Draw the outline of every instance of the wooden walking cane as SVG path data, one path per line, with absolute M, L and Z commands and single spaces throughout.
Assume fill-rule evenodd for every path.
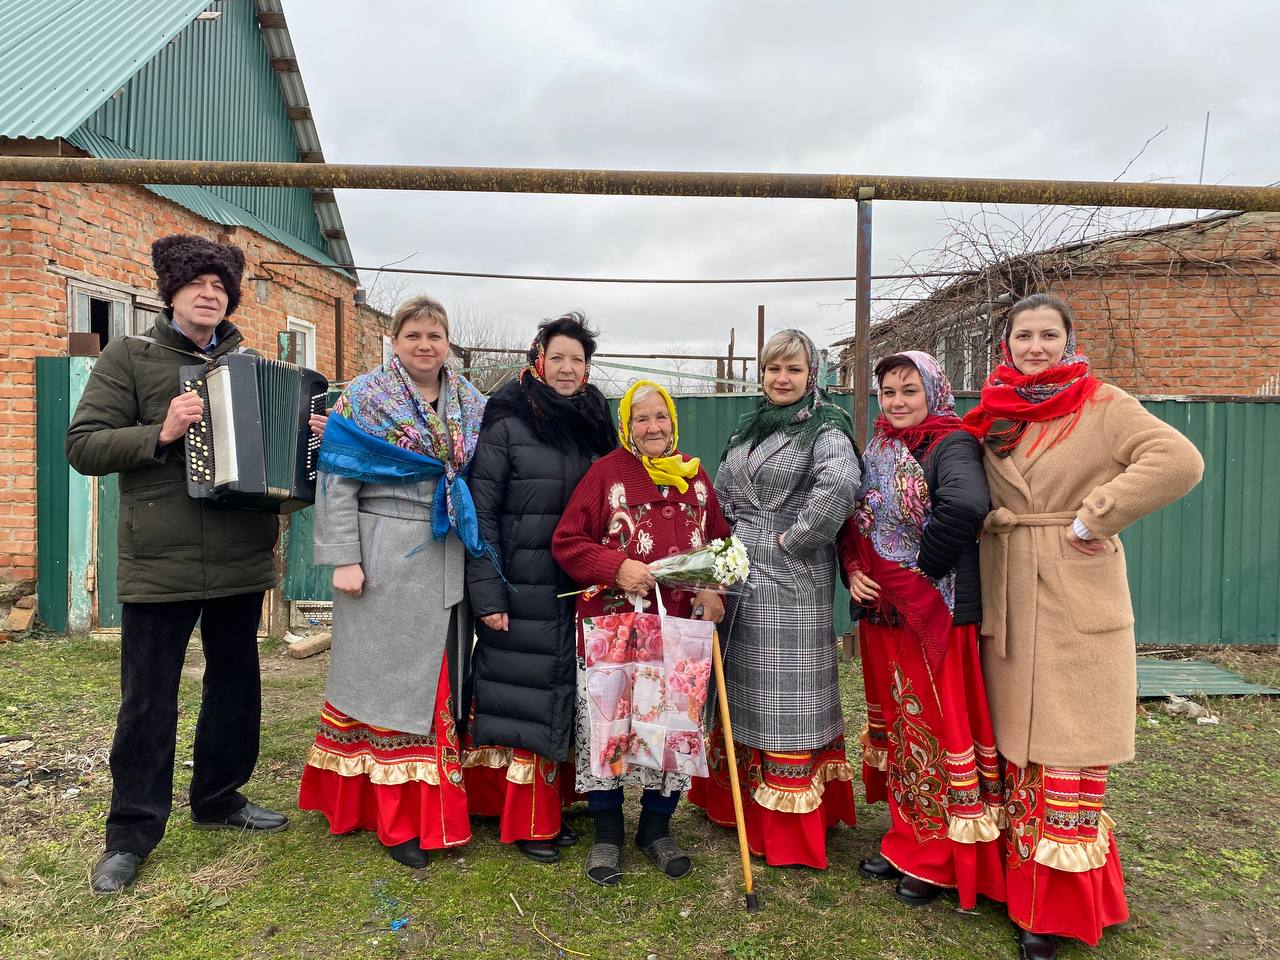
M 722 728 L 730 779 L 735 818 L 744 882 L 746 910 L 750 913 L 760 912 L 757 896 L 753 889 L 753 881 L 750 854 L 746 833 L 742 798 L 727 696 L 718 631 L 713 631 L 712 642 L 713 666 Z

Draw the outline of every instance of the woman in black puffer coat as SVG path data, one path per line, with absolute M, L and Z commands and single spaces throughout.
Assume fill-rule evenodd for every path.
M 470 740 L 479 746 L 469 759 L 491 765 L 505 761 L 505 748 L 511 751 L 510 764 L 497 790 L 473 764 L 467 774 L 473 812 L 500 814 L 502 843 L 514 842 L 525 856 L 547 864 L 559 860 L 559 847 L 577 839 L 561 825 L 561 805 L 573 796 L 573 770 L 565 764 L 572 738 L 576 676 L 575 598 L 556 596 L 577 589 L 551 557 L 551 538 L 570 495 L 593 461 L 618 445 L 606 397 L 587 380 L 597 337 L 579 312 L 541 323 L 529 353 L 529 367 L 494 393 L 487 405 L 469 481 L 483 535 L 501 557 L 501 572 L 486 557 L 468 558 L 467 581 L 478 641 L 474 659 L 474 716 Z

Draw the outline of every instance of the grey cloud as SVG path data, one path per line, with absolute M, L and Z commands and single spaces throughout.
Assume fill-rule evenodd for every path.
M 1195 180 L 1205 109 L 1214 111 L 1206 179 L 1262 184 L 1280 178 L 1280 110 L 1272 45 L 1280 20 L 1276 5 L 1192 2 L 1043 4 L 841 3 L 367 3 L 315 0 L 288 6 L 291 27 L 325 149 L 330 160 L 438 164 L 752 170 L 1111 179 L 1156 130 L 1168 126 L 1125 177 Z M 590 275 L 715 276 L 852 273 L 853 211 L 851 203 L 343 192 L 339 201 L 358 260 L 378 264 L 418 252 L 409 267 Z M 743 287 L 622 287 L 425 279 L 418 285 L 451 301 L 465 301 L 524 335 L 537 319 L 573 306 L 589 310 L 616 348 L 727 341 L 730 324 L 752 337 L 756 303 L 766 303 L 770 329 L 797 324 L 830 341 L 851 318 L 851 285 Z M 965 208 L 883 203 L 875 208 L 875 270 L 886 272 L 942 239 L 941 218 Z

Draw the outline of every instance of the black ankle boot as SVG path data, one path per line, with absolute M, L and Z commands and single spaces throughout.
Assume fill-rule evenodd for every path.
M 517 840 L 515 844 L 520 853 L 529 859 L 542 864 L 550 864 L 559 862 L 561 857 L 558 845 L 552 840 Z
M 878 855 L 861 860 L 857 868 L 860 875 L 869 879 L 878 880 L 897 880 L 903 876 L 888 860 L 881 855 Z
M 411 869 L 423 869 L 429 864 L 429 853 L 420 847 L 420 839 L 416 837 L 402 843 L 386 847 L 387 852 L 393 860 Z
M 99 895 L 115 893 L 128 888 L 135 880 L 143 858 L 134 853 L 123 851 L 107 851 L 94 867 L 91 874 L 91 889 L 94 894 Z
M 941 889 L 934 885 L 914 877 L 903 875 L 897 882 L 894 893 L 895 897 L 906 904 L 913 906 L 925 906 L 934 901 L 941 893 Z
M 1024 960 L 1053 960 L 1056 956 L 1056 940 L 1052 936 L 1036 934 L 1019 927 L 1017 927 L 1017 936 L 1020 957 Z

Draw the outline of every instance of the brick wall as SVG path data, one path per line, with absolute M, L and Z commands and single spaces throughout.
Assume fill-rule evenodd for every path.
M 308 267 L 260 267 L 262 260 L 299 261 L 299 254 L 246 229 L 214 224 L 141 188 L 106 185 L 26 183 L 0 185 L 0 578 L 35 579 L 36 572 L 35 411 L 34 357 L 66 353 L 68 342 L 68 272 L 154 293 L 156 283 L 148 250 L 155 237 L 176 233 L 191 233 L 241 246 L 248 260 L 239 309 L 232 319 L 240 326 L 249 345 L 275 357 L 278 337 L 289 315 L 315 324 L 317 368 L 333 379 L 336 365 L 335 300 L 343 301 L 344 374 L 349 378 L 381 361 L 381 325 L 375 312 L 357 308 L 353 298 L 355 281 L 337 271 Z
M 1097 375 L 1134 393 L 1177 395 L 1237 395 L 1280 394 L 1280 213 L 1254 213 L 1208 220 L 1144 237 L 1122 237 L 1083 251 L 1075 251 L 1044 266 L 1052 279 L 1041 288 L 1063 297 L 1077 312 L 1079 348 L 1092 359 Z M 926 315 L 908 313 L 873 330 L 872 354 L 877 357 L 903 349 L 921 349 L 940 354 L 937 342 L 919 332 L 933 327 Z M 1003 312 L 994 318 L 992 359 L 998 359 L 998 339 L 1003 329 Z M 974 300 L 973 291 L 959 284 L 956 297 Z M 974 333 L 988 322 L 985 317 L 968 322 Z M 852 347 L 841 353 L 842 365 L 852 363 Z
M 1134 393 L 1191 395 L 1280 393 L 1280 276 L 1280 214 L 1247 214 L 1184 230 L 1173 231 L 1131 244 L 1121 253 L 1098 252 L 1113 262 L 1104 276 L 1088 276 L 1090 261 L 1081 262 L 1077 276 L 1054 281 L 1050 289 L 1067 300 L 1078 314 L 1081 348 L 1091 357 L 1100 376 Z

